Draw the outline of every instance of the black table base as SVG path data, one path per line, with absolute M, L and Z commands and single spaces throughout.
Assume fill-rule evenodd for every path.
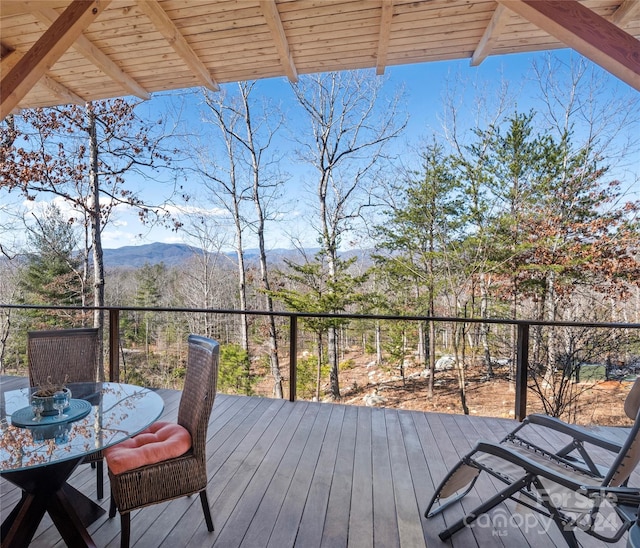
M 102 508 L 71 486 L 65 482 L 82 461 L 81 457 L 45 466 L 18 471 L 4 471 L 1 476 L 22 489 L 22 498 L 2 523 L 1 534 L 3 548 L 26 547 L 31 541 L 45 513 L 49 514 L 53 522 L 67 545 L 77 547 L 95 547 L 86 527 L 106 512 Z

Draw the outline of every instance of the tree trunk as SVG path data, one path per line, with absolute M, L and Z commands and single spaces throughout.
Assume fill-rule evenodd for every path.
M 486 368 L 486 376 L 489 380 L 494 377 L 494 374 L 492 366 L 492 361 L 488 339 L 489 329 L 489 323 L 481 323 L 480 327 L 481 345 L 482 343 L 485 364 Z M 486 279 L 485 278 L 486 274 L 482 273 L 480 277 L 480 285 L 481 297 L 480 312 L 481 318 L 487 318 L 488 312 L 488 295 Z
M 236 236 L 236 248 L 238 279 L 238 290 L 239 306 L 241 311 L 246 311 L 247 307 L 246 292 L 246 277 L 244 259 L 244 255 L 242 231 L 238 212 L 235 218 Z M 248 323 L 248 319 L 246 314 L 239 315 L 240 327 L 240 331 L 241 346 L 245 351 L 249 352 Z
M 331 235 L 336 233 L 330 229 L 331 225 L 328 217 L 327 204 L 327 188 L 329 177 L 329 172 L 324 172 L 321 183 L 320 182 L 318 194 L 320 198 L 320 217 L 322 221 L 322 239 L 328 266 L 328 276 L 330 280 L 335 281 L 337 276 L 337 252 L 335 239 Z M 330 369 L 330 387 L 332 399 L 337 400 L 341 399 L 339 381 L 339 361 L 337 328 L 334 325 L 327 328 L 327 357 Z M 331 312 L 337 312 L 335 309 Z
M 426 350 L 427 346 L 426 341 L 425 326 L 423 322 L 419 322 L 418 327 L 418 350 L 417 360 L 420 365 L 426 365 L 426 358 L 427 352 Z
M 253 137 L 253 131 L 248 98 L 250 87 L 240 85 L 244 108 L 244 118 L 247 131 L 246 137 L 247 141 L 247 147 L 251 157 L 251 165 L 253 181 L 252 190 L 254 204 L 256 212 L 261 274 L 261 283 L 266 295 L 265 299 L 266 309 L 270 312 L 274 312 L 273 301 L 270 292 L 267 257 L 264 234 L 265 230 L 265 213 L 262 205 L 260 177 L 260 166 Z M 273 393 L 277 398 L 283 398 L 282 378 L 279 363 L 277 336 L 275 317 L 271 315 L 267 317 L 269 336 L 269 355 L 271 374 L 274 382 Z
M 90 164 L 89 179 L 91 195 L 90 213 L 91 231 L 91 237 L 93 252 L 94 286 L 94 306 L 104 307 L 104 271 L 103 250 L 101 240 L 101 221 L 99 191 L 98 164 L 98 146 L 95 116 L 91 105 L 87 105 L 87 111 L 90 147 Z M 103 351 L 104 310 L 94 310 L 94 327 L 98 328 L 98 335 L 99 339 L 98 376 L 99 381 L 105 381 Z
M 271 374 L 274 382 L 273 393 L 277 398 L 283 398 L 283 394 L 282 377 L 279 364 L 277 332 L 275 317 L 274 315 L 267 316 L 269 336 L 269 353 Z M 274 309 L 273 300 L 270 294 L 270 287 L 268 275 L 266 252 L 264 240 L 264 232 L 261 228 L 259 232 L 260 264 L 261 268 L 262 285 L 266 293 L 265 301 L 267 310 L 272 313 Z
M 454 327 L 454 351 L 456 364 L 455 365 L 458 375 L 459 394 L 462 408 L 465 415 L 469 415 L 469 409 L 466 400 L 466 382 L 464 365 L 465 359 L 465 339 L 464 341 L 465 329 L 464 324 L 456 323 Z
M 322 335 L 320 332 L 317 337 L 317 360 L 316 383 L 316 401 L 320 401 L 321 372 L 322 365 L 323 361 L 323 346 Z
M 551 387 L 553 384 L 554 369 L 557 362 L 557 346 L 556 329 L 551 326 L 548 330 L 548 359 L 543 380 L 543 387 Z M 547 307 L 546 314 L 546 321 L 555 321 L 557 315 L 556 310 L 555 277 L 553 270 L 547 275 L 546 288 L 547 294 L 545 300 Z
M 428 383 L 428 399 L 433 397 L 434 380 L 435 372 L 435 348 L 436 344 L 435 321 L 429 321 L 428 324 L 429 334 L 429 338 L 428 342 L 429 348 L 428 356 L 429 360 L 429 369 L 430 373 Z
M 428 381 L 428 397 L 430 400 L 433 396 L 435 371 L 435 347 L 436 343 L 435 330 L 435 322 L 432 320 L 428 321 L 429 327 L 429 353 L 429 369 L 430 373 Z M 430 284 L 428 291 L 428 307 L 430 317 L 434 317 L 435 311 L 435 289 L 432 282 Z M 433 280 L 433 261 L 430 260 L 428 264 L 430 280 Z
M 337 327 L 329 327 L 327 331 L 327 358 L 330 365 L 330 386 L 332 399 L 337 400 L 341 398 L 339 382 L 339 367 L 338 352 Z
M 375 326 L 375 333 L 376 355 L 376 364 L 380 366 L 383 362 L 382 346 L 381 339 L 381 328 L 380 321 L 376 319 Z

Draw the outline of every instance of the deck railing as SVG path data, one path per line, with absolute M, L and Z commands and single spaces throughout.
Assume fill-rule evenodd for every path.
M 613 322 L 597 323 L 587 322 L 516 320 L 492 318 L 463 318 L 455 317 L 392 315 L 386 314 L 344 314 L 273 311 L 215 309 L 207 308 L 129 307 L 124 306 L 86 307 L 37 305 L 0 304 L 0 309 L 20 309 L 82 311 L 89 312 L 100 310 L 108 313 L 109 321 L 108 353 L 109 357 L 109 381 L 119 382 L 120 366 L 119 352 L 120 344 L 120 312 L 188 313 L 259 316 L 272 316 L 286 318 L 289 322 L 289 401 L 296 401 L 297 352 L 298 338 L 298 318 L 309 318 L 363 320 L 383 320 L 411 322 L 440 322 L 474 324 L 489 324 L 508 325 L 517 327 L 515 377 L 515 404 L 514 415 L 517 420 L 523 420 L 527 413 L 527 384 L 529 361 L 529 341 L 531 328 L 535 326 L 554 327 L 627 329 L 640 330 L 640 323 L 625 323 Z

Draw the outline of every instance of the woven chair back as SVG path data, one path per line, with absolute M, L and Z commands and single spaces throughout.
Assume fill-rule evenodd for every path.
M 189 350 L 185 381 L 178 414 L 178 423 L 189 431 L 192 437 L 192 449 L 195 457 L 204 459 L 206 452 L 206 435 L 208 423 L 216 394 L 219 362 L 219 345 L 216 341 L 196 335 L 190 335 L 188 339 Z
M 60 384 L 78 382 L 93 382 L 97 380 L 99 348 L 98 328 L 78 328 L 76 329 L 50 330 L 28 332 L 28 358 L 30 386 L 42 386 L 49 383 Z

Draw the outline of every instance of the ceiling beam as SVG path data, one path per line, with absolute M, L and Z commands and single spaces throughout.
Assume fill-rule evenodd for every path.
M 7 74 L 17 63 L 20 59 L 20 54 L 15 50 L 11 50 L 6 47 L 2 44 L 0 44 L 0 74 Z M 19 108 L 15 108 L 11 110 L 11 114 L 15 114 L 19 113 L 20 109 Z
M 29 50 L 8 73 L 3 74 L 0 84 L 0 119 L 4 119 L 18 104 L 27 94 L 38 81 L 57 61 L 105 8 L 111 0 L 74 0 Z
M 640 2 L 637 0 L 623 0 L 623 1 L 611 17 L 611 21 L 616 25 L 620 27 L 624 26 L 629 22 L 640 17 Z
M 385 69 L 387 62 L 387 56 L 391 30 L 391 25 L 393 14 L 393 0 L 382 0 L 381 13 L 378 47 L 376 59 L 376 74 L 380 75 L 384 74 Z
M 497 0 L 502 4 L 610 72 L 640 92 L 640 41 L 615 25 L 587 8 L 575 0 Z
M 298 79 L 297 69 L 293 60 L 288 41 L 275 1 L 276 0 L 260 0 L 262 11 L 270 30 L 284 71 L 290 82 L 295 83 Z
M 149 99 L 150 95 L 146 89 L 119 68 L 117 64 L 107 55 L 90 41 L 87 37 L 81 34 L 76 40 L 72 46 L 77 52 L 81 54 L 108 76 L 129 94 L 136 96 L 142 99 Z M 45 5 L 40 1 L 32 1 L 23 2 L 32 14 L 45 24 L 53 24 L 59 16 L 57 11 Z
M 510 15 L 509 10 L 504 5 L 498 4 L 493 14 L 490 22 L 486 29 L 473 54 L 471 60 L 471 66 L 478 66 L 487 56 L 491 54 L 497 43 Z
M 156 28 L 163 36 L 174 50 L 183 60 L 187 65 L 190 70 L 194 73 L 202 85 L 214 91 L 218 91 L 219 87 L 207 68 L 197 55 L 170 18 L 156 0 L 138 0 L 138 6 L 142 11 L 149 18 Z
M 63 102 L 67 104 L 77 104 L 84 105 L 86 101 L 45 73 L 36 84 L 36 86 L 40 85 L 44 86 Z M 6 73 L 12 69 L 17 64 L 21 57 L 19 53 L 15 50 L 10 52 L 2 57 L 0 67 L 2 73 Z
M 87 101 L 55 80 L 55 79 L 47 75 L 44 75 L 37 84 L 43 85 L 65 104 L 85 105 Z

